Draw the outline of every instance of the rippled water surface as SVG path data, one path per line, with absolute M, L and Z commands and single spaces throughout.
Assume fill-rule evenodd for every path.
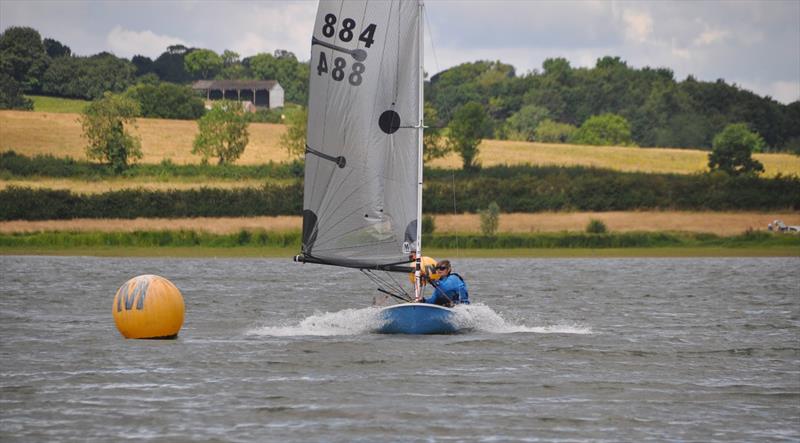
M 447 336 L 389 336 L 374 334 L 373 285 L 356 271 L 277 260 L 229 259 L 115 259 L 72 257 L 0 257 L 0 441 L 514 441 L 800 441 L 800 259 L 456 259 L 453 266 L 468 280 L 473 304 L 458 315 L 473 328 L 469 333 Z M 114 293 L 127 278 L 150 273 L 164 276 L 181 288 L 187 307 L 185 324 L 177 341 L 124 340 L 115 329 L 111 309 Z

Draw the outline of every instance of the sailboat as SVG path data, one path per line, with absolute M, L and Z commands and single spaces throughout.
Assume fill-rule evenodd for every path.
M 380 291 L 402 301 L 379 312 L 380 325 L 376 332 L 419 334 L 451 333 L 457 331 L 453 309 L 422 303 L 421 234 L 423 154 L 423 53 L 422 2 L 402 0 L 371 1 L 361 0 L 321 0 L 318 7 L 311 48 L 308 119 L 305 159 L 302 247 L 294 261 L 359 269 L 377 284 Z M 414 297 L 395 286 L 391 289 L 391 280 L 377 274 L 414 272 Z

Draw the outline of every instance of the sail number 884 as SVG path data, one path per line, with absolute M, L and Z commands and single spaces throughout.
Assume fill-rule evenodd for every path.
M 350 42 L 354 35 L 353 31 L 356 26 L 355 20 L 351 18 L 345 18 L 342 22 L 342 28 L 339 32 L 338 39 L 344 42 Z M 322 35 L 329 38 L 336 34 L 336 27 L 337 19 L 336 15 L 329 13 L 324 18 L 324 24 L 322 28 Z M 360 33 L 358 40 L 364 43 L 365 48 L 370 48 L 374 41 L 374 36 L 376 29 L 376 24 L 370 24 Z
M 341 81 L 347 76 L 348 82 L 354 86 L 359 86 L 362 82 L 365 69 L 365 65 L 357 60 L 351 65 L 349 74 L 345 72 L 347 65 L 347 60 L 342 57 L 333 57 L 332 66 L 330 66 L 325 52 L 321 51 L 316 68 L 319 76 L 330 71 L 332 80 Z M 351 18 L 345 18 L 341 23 L 341 28 L 338 33 L 338 39 L 344 42 L 350 42 L 355 35 L 356 21 Z M 329 13 L 324 18 L 324 24 L 322 27 L 322 35 L 329 38 L 336 36 L 336 29 L 337 19 L 336 15 Z M 364 43 L 365 48 L 370 48 L 374 42 L 374 36 L 376 29 L 376 24 L 370 24 L 358 35 L 358 40 Z M 348 51 L 341 48 L 336 48 L 346 52 Z

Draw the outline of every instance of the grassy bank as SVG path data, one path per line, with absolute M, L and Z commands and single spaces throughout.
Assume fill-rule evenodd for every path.
M 617 248 L 595 249 L 572 248 L 534 249 L 447 249 L 427 248 L 425 254 L 432 257 L 453 259 L 468 258 L 632 258 L 640 257 L 665 258 L 714 257 L 800 257 L 800 252 L 797 247 L 735 248 L 707 247 L 680 247 L 676 248 Z M 76 256 L 117 257 L 171 257 L 190 258 L 194 257 L 233 258 L 285 258 L 288 262 L 300 251 L 294 248 L 240 247 L 232 248 L 192 247 L 164 247 L 158 248 L 136 247 L 106 247 L 49 248 L 45 247 L 14 247 L 10 248 L 0 247 L 0 255 L 16 256 L 23 255 Z
M 718 236 L 713 234 L 632 232 L 626 233 L 592 234 L 562 232 L 556 233 L 516 235 L 504 234 L 491 237 L 472 235 L 433 235 L 425 237 L 426 254 L 437 256 L 470 257 L 657 256 L 800 256 L 800 236 L 750 232 L 734 236 Z M 193 231 L 166 231 L 107 232 L 52 232 L 0 234 L 0 255 L 29 254 L 84 255 L 203 256 L 292 256 L 300 250 L 300 232 L 275 232 L 243 230 L 232 234 L 215 234 Z
M 91 101 L 76 99 L 69 99 L 57 97 L 39 96 L 26 96 L 33 101 L 33 109 L 35 112 L 58 113 L 62 113 L 77 114 L 83 112 L 90 102 Z

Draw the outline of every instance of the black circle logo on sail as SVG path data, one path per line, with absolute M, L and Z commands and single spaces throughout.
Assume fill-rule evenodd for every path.
M 387 110 L 382 113 L 379 118 L 379 126 L 382 131 L 388 134 L 392 134 L 398 130 L 400 126 L 400 117 L 398 113 L 392 110 Z

